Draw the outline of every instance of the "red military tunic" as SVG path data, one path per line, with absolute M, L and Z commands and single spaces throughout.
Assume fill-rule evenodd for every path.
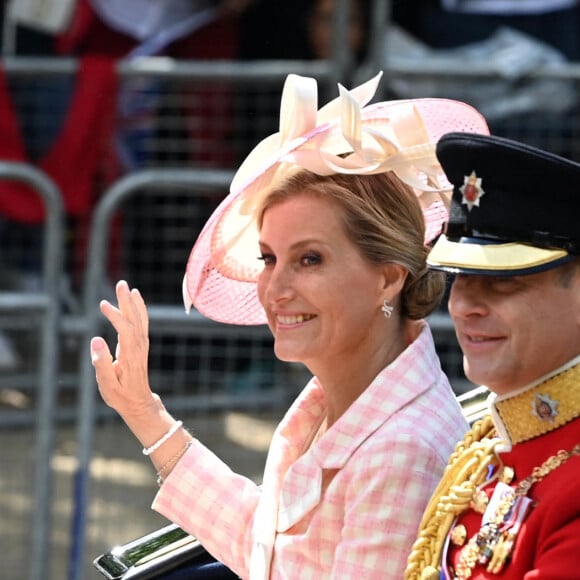
M 443 555 L 441 578 L 501 579 L 526 580 L 576 580 L 580 578 L 580 368 L 579 357 L 550 378 L 525 389 L 507 395 L 490 397 L 491 412 L 498 432 L 505 444 L 498 448 L 498 456 L 501 462 L 494 467 L 490 482 L 480 486 L 479 500 L 458 517 L 451 527 Z M 486 505 L 496 487 L 508 484 L 513 489 L 539 466 L 543 466 L 525 496 L 531 500 L 526 510 L 521 503 L 520 526 L 511 549 L 501 555 L 497 552 L 495 562 L 500 562 L 495 572 L 489 570 L 494 547 L 500 545 L 489 541 L 486 552 L 485 539 L 491 526 L 484 526 L 478 542 L 474 539 L 484 524 L 491 521 L 498 515 L 492 507 L 493 501 Z M 513 507 L 505 518 L 498 517 L 500 530 L 519 520 L 517 510 Z M 508 483 L 499 483 L 493 476 L 503 477 L 505 473 Z M 548 459 L 562 451 L 561 457 L 545 464 Z M 501 465 L 513 468 L 513 479 L 509 480 L 510 470 Z

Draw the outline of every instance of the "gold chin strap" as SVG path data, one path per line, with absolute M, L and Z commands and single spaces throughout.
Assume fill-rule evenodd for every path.
M 441 558 L 447 535 L 456 517 L 467 509 L 477 487 L 485 482 L 489 465 L 499 462 L 494 449 L 502 442 L 498 439 L 491 417 L 488 415 L 477 421 L 456 448 L 438 486 L 434 492 L 422 518 L 417 539 L 409 556 L 404 576 L 405 580 L 438 580 L 440 576 Z

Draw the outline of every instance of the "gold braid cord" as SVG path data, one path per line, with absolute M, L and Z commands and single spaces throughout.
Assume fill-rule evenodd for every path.
M 439 580 L 442 551 L 450 528 L 456 517 L 468 508 L 476 488 L 485 481 L 489 464 L 497 460 L 494 450 L 498 443 L 491 416 L 487 415 L 472 426 L 450 457 L 448 465 L 424 512 L 419 529 L 419 533 L 409 556 L 404 578 L 408 580 Z

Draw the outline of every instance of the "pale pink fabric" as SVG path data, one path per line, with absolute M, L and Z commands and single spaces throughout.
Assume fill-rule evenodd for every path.
M 198 441 L 169 476 L 154 501 L 152 507 L 198 538 L 212 554 L 244 578 L 263 578 L 300 580 L 334 578 L 400 580 L 425 506 L 445 467 L 450 453 L 467 428 L 459 406 L 440 367 L 429 328 L 425 324 L 419 336 L 394 363 L 384 369 L 346 413 L 313 445 L 309 444 L 325 413 L 325 394 L 316 379 L 312 379 L 289 410 L 273 437 L 261 489 L 249 480 L 234 473 Z M 251 574 L 250 555 L 253 550 Z

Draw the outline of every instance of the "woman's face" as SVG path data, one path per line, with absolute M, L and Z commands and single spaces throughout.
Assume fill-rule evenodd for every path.
M 260 246 L 264 267 L 258 282 L 258 295 L 267 315 L 268 323 L 275 339 L 275 353 L 280 360 L 302 362 L 317 375 L 320 368 L 344 368 L 353 357 L 369 356 L 368 348 L 375 352 L 385 343 L 385 320 L 380 310 L 385 294 L 385 268 L 372 264 L 363 258 L 358 250 L 346 235 L 341 217 L 342 210 L 334 202 L 306 194 L 301 194 L 273 205 L 265 211 L 260 236 Z

